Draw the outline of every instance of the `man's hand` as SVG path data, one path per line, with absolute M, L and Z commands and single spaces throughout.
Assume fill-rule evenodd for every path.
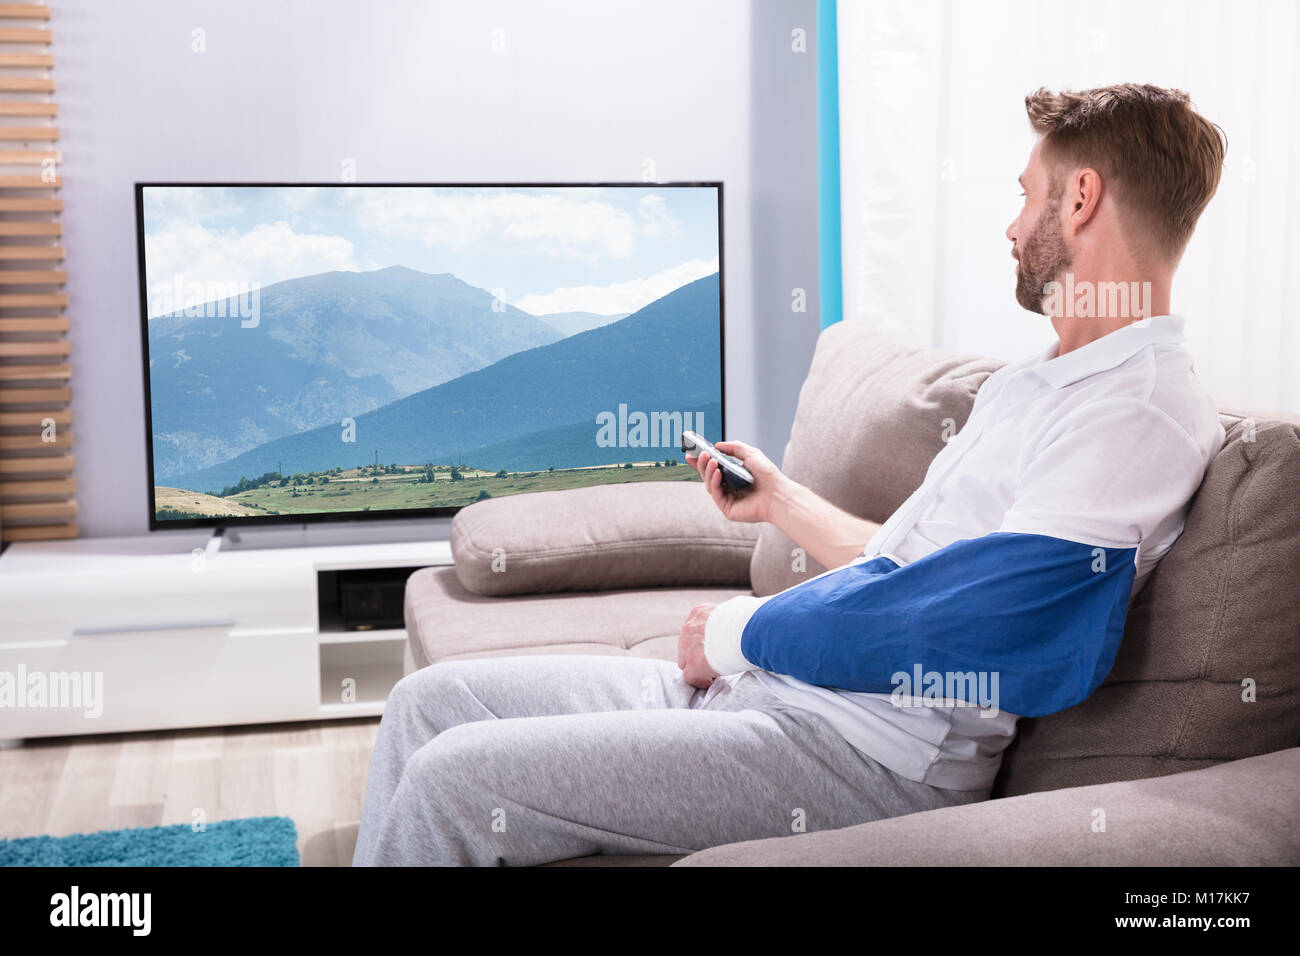
M 740 458 L 755 480 L 752 487 L 744 491 L 724 490 L 721 471 L 708 453 L 686 454 L 686 460 L 702 477 L 706 490 L 723 516 L 737 522 L 771 522 L 825 568 L 836 568 L 847 564 L 863 552 L 865 546 L 880 528 L 879 524 L 852 515 L 787 476 L 757 448 L 739 441 L 719 441 L 714 445 L 720 452 Z
M 707 604 L 693 607 L 683 626 L 678 645 L 678 666 L 683 672 L 683 679 L 687 684 L 700 688 L 708 688 L 719 675 L 710 667 L 704 653 L 705 625 L 710 614 L 717 605 Z
M 718 451 L 741 459 L 754 478 L 754 484 L 748 489 L 741 491 L 724 490 L 721 473 L 716 462 L 705 451 L 697 455 L 686 454 L 686 461 L 698 471 L 708 492 L 721 513 L 730 520 L 740 522 L 759 522 L 772 521 L 775 497 L 780 494 L 787 480 L 777 467 L 758 449 L 745 443 L 736 441 L 720 441 L 715 444 Z

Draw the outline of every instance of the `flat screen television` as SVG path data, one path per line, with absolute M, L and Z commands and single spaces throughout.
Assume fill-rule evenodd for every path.
M 722 183 L 486 184 L 247 184 L 139 183 L 136 192 L 151 530 L 445 515 L 484 498 L 610 483 L 699 480 L 680 454 L 680 432 L 687 427 L 717 441 L 724 434 L 722 231 Z

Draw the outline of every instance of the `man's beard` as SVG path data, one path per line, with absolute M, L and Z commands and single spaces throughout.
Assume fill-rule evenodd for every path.
M 1020 246 L 1016 293 L 1017 302 L 1025 309 L 1038 314 L 1044 314 L 1043 301 L 1046 295 L 1045 285 L 1058 280 L 1071 264 L 1072 258 L 1065 241 L 1059 219 L 1059 210 L 1055 202 L 1049 202 L 1035 223 L 1031 233 Z

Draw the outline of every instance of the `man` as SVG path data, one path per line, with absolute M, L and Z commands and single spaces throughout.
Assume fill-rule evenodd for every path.
M 733 521 L 771 521 L 831 571 L 766 599 L 747 596 L 693 609 L 681 632 L 677 667 L 663 661 L 551 655 L 436 664 L 402 680 L 389 698 L 374 755 L 354 863 L 363 864 L 532 864 L 595 853 L 683 853 L 718 844 L 842 826 L 987 798 L 1019 716 L 1039 716 L 1075 705 L 1097 688 L 1113 663 L 1129 602 L 1181 531 L 1187 505 L 1224 438 L 1214 405 L 1199 385 L 1181 341 L 1182 319 L 1168 314 L 1172 276 L 1199 216 L 1217 188 L 1225 150 L 1220 131 L 1193 111 L 1184 93 L 1147 86 L 1123 85 L 1075 93 L 1035 92 L 1025 102 L 1037 140 L 1022 176 L 1024 207 L 1007 231 L 1018 266 L 1017 301 L 1051 320 L 1059 340 L 1043 353 L 1001 368 L 981 386 L 967 423 L 932 462 L 922 485 L 881 528 L 847 514 L 786 477 L 758 450 L 737 441 L 717 446 L 744 459 L 756 482 L 745 495 L 724 493 L 716 464 L 703 454 L 695 463 L 715 503 Z

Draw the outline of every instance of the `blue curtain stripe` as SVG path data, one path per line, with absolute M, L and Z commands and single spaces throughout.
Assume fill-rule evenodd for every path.
M 818 0 L 816 32 L 818 188 L 820 326 L 824 329 L 842 318 L 842 274 L 838 71 L 837 0 Z

